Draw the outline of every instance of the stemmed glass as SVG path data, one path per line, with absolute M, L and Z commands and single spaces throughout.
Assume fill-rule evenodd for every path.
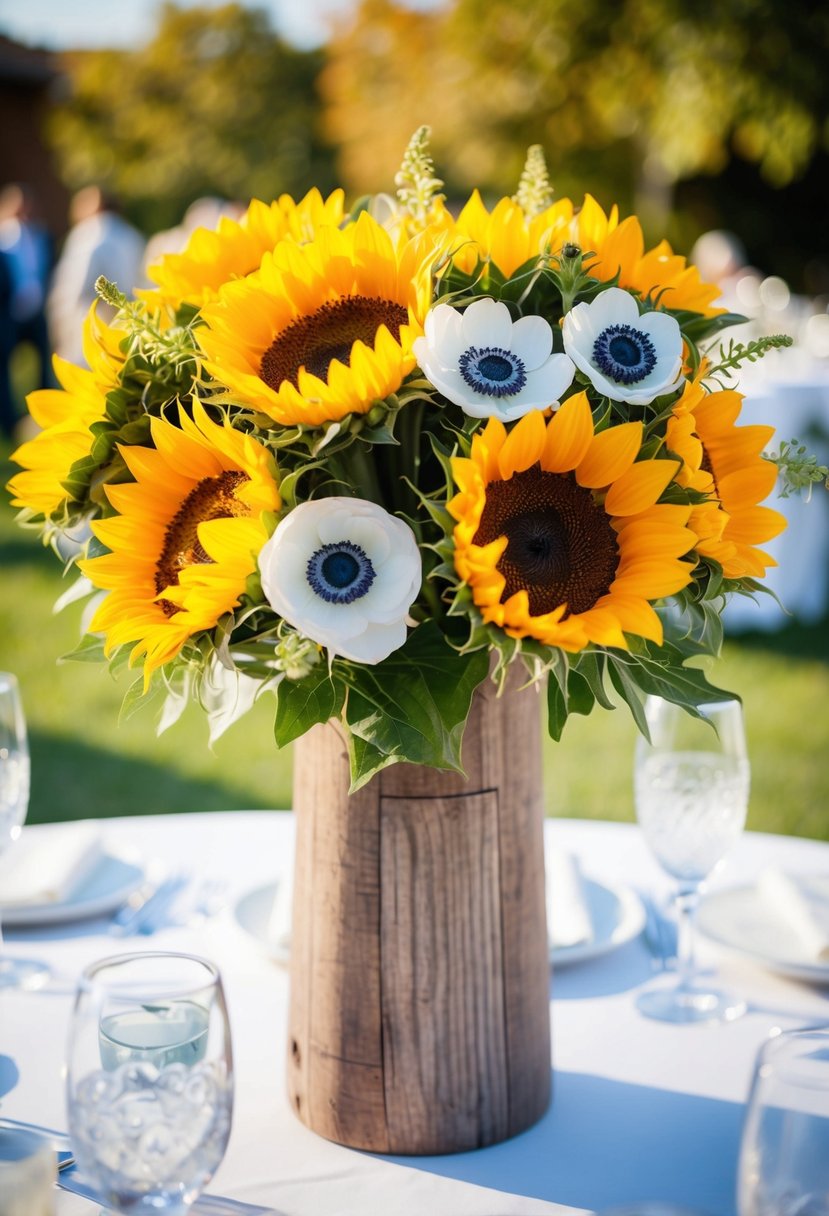
M 120 1214 L 153 1212 L 184 1216 L 223 1159 L 230 1132 L 233 1097 L 233 1069 L 229 1022 L 220 974 L 214 964 L 196 956 L 167 952 L 125 954 L 106 959 L 87 968 L 79 982 L 70 1027 L 67 1076 L 67 1100 L 70 1135 L 80 1169 L 103 1201 Z
M 0 671 L 0 854 L 19 837 L 28 808 L 30 785 L 30 763 L 25 718 L 17 680 L 13 674 Z M 48 977 L 49 968 L 39 961 L 7 956 L 3 950 L 2 931 L 0 927 L 0 987 L 36 987 Z M 0 925 L 2 921 L 2 906 L 0 906 Z
M 745 1003 L 700 982 L 694 968 L 694 918 L 703 884 L 741 833 L 745 822 L 749 788 L 749 769 L 741 705 L 733 699 L 699 706 L 699 719 L 674 704 L 652 695 L 644 706 L 651 739 L 637 741 L 635 764 L 635 799 L 638 820 L 649 846 L 664 870 L 675 879 L 679 923 L 678 978 L 674 987 L 647 989 L 637 999 L 637 1006 L 645 1015 L 669 1022 L 696 1022 L 716 1019 L 732 1020 L 745 1012 Z
M 760 1050 L 746 1112 L 738 1172 L 738 1209 L 741 1216 L 829 1216 L 829 1027 L 778 1032 Z

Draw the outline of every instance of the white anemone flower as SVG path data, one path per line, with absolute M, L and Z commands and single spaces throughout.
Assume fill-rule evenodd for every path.
M 272 608 L 298 631 L 336 655 L 373 666 L 403 645 L 407 636 L 407 613 L 419 590 L 422 579 L 421 557 L 414 534 L 408 525 L 372 502 L 348 497 L 332 497 L 299 504 L 279 524 L 260 552 L 259 565 L 264 593 Z
M 679 325 L 674 317 L 662 311 L 649 311 L 640 315 L 638 304 L 632 295 L 620 288 L 612 287 L 602 292 L 591 301 L 578 304 L 564 316 L 562 329 L 565 351 L 601 394 L 613 400 L 640 405 L 649 404 L 657 397 L 675 391 L 683 381 L 682 369 L 683 341 Z
M 425 316 L 424 337 L 416 339 L 413 349 L 421 369 L 432 384 L 450 401 L 460 406 L 467 415 L 477 418 L 497 417 L 504 422 L 514 421 L 531 411 L 557 405 L 561 395 L 571 384 L 575 374 L 574 364 L 566 354 L 552 353 L 553 333 L 550 324 L 540 316 L 528 315 L 513 322 L 507 304 L 485 297 L 471 304 L 462 312 L 445 303 L 438 304 Z

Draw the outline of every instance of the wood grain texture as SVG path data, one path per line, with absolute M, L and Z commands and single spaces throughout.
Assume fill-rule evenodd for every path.
M 529 1127 L 546 1110 L 550 1088 L 549 975 L 544 888 L 539 698 L 534 690 L 513 690 L 499 699 L 488 686 L 477 693 L 465 735 L 463 757 L 467 777 L 402 763 L 386 770 L 349 798 L 347 752 L 338 727 L 317 727 L 296 744 L 294 800 L 298 831 L 292 960 L 288 1082 L 292 1105 L 307 1125 L 324 1136 L 358 1148 L 409 1154 L 459 1151 L 495 1142 Z

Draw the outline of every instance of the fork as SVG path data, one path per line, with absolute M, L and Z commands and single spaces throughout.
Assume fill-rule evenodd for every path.
M 652 957 L 652 966 L 654 970 L 672 970 L 676 964 L 676 929 L 651 895 L 645 892 L 639 892 L 645 910 L 646 918 L 644 933 L 645 940 Z
M 169 876 L 161 882 L 153 893 L 129 915 L 113 923 L 110 927 L 111 935 L 121 937 L 134 933 L 151 934 L 161 925 L 172 904 L 189 880 L 189 876 L 181 871 Z

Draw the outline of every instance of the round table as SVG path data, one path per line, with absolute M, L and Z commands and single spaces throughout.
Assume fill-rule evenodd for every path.
M 393 1158 L 357 1152 L 322 1140 L 295 1119 L 285 1095 L 284 1072 L 288 976 L 238 920 L 240 901 L 287 873 L 292 863 L 294 820 L 289 812 L 238 812 L 138 817 L 100 821 L 106 851 L 131 851 L 148 864 L 189 868 L 196 877 L 219 877 L 227 882 L 227 904 L 220 913 L 198 923 L 162 927 L 152 936 L 112 937 L 107 918 L 7 930 L 8 951 L 41 956 L 55 969 L 51 984 L 40 991 L 0 993 L 0 1116 L 65 1129 L 61 1072 L 74 980 L 89 962 L 128 949 L 186 950 L 210 956 L 222 969 L 228 996 L 236 1067 L 236 1105 L 229 1149 L 209 1190 L 287 1216 L 516 1216 L 599 1209 L 648 1200 L 674 1201 L 716 1216 L 733 1214 L 737 1154 L 746 1094 L 756 1052 L 773 1028 L 829 1022 L 829 989 L 778 975 L 746 957 L 700 939 L 699 963 L 749 1000 L 749 1012 L 735 1023 L 677 1026 L 645 1020 L 634 1007 L 637 990 L 655 980 L 653 960 L 641 936 L 600 957 L 554 970 L 551 982 L 553 1101 L 545 1117 L 528 1132 L 488 1149 L 446 1157 Z M 548 820 L 546 828 L 554 843 L 578 855 L 587 877 L 664 894 L 669 886 L 634 825 L 572 820 Z M 746 833 L 711 884 L 711 890 L 750 881 L 771 861 L 790 872 L 828 872 L 829 844 Z M 61 1192 L 58 1216 L 75 1216 L 98 1211 L 86 1201 Z M 55 830 L 46 824 L 25 829 L 35 835 Z

